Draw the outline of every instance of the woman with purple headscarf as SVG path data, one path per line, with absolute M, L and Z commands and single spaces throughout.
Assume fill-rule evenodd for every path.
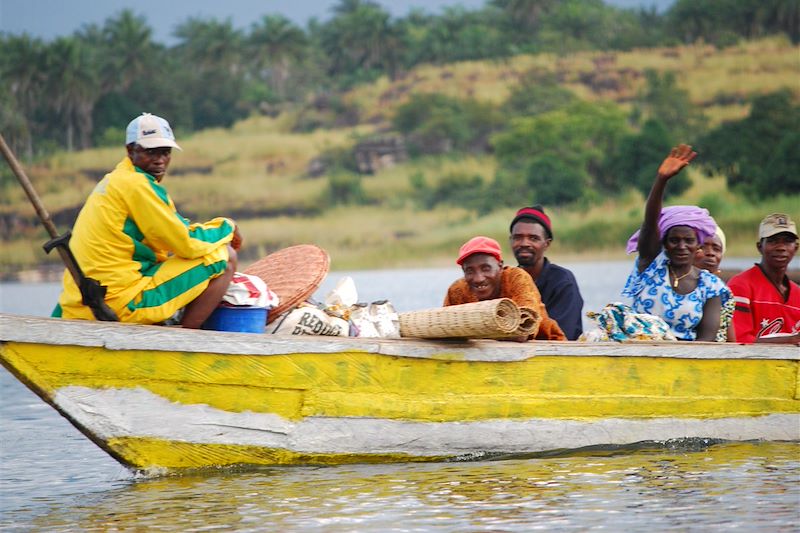
M 697 156 L 690 146 L 682 144 L 675 148 L 661 164 L 646 203 L 644 220 L 640 230 L 630 238 L 627 249 L 628 253 L 638 250 L 638 259 L 621 295 L 632 298 L 633 311 L 660 316 L 666 321 L 674 335 L 680 340 L 714 341 L 720 328 L 720 313 L 723 304 L 732 297 L 730 290 L 719 278 L 693 265 L 695 253 L 705 239 L 715 234 L 716 225 L 707 210 L 694 206 L 677 206 L 662 208 L 664 191 L 669 180 L 676 175 Z

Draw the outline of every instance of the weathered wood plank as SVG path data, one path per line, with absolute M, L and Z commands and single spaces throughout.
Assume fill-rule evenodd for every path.
M 800 360 L 800 347 L 787 345 L 746 345 L 730 343 L 610 343 L 547 342 L 541 341 L 522 343 L 480 340 L 367 339 L 363 338 L 261 335 L 255 334 L 189 330 L 178 328 L 56 319 L 0 314 L 0 341 L 100 347 L 112 350 L 141 350 L 202 352 L 226 354 L 279 355 L 295 353 L 336 353 L 357 351 L 403 357 L 477 361 L 517 361 L 539 356 L 553 356 L 662 357 L 696 359 L 767 359 Z

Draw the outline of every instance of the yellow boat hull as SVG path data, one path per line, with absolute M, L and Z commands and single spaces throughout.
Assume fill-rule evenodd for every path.
M 514 343 L 491 341 L 439 341 L 296 337 L 225 333 L 0 315 L 0 359 L 6 368 L 120 462 L 135 469 L 188 468 L 241 464 L 334 464 L 358 462 L 430 461 L 501 454 L 519 454 L 686 438 L 734 440 L 800 440 L 800 350 L 796 347 L 690 343 Z

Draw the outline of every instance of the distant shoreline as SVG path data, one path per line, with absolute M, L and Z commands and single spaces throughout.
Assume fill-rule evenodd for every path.
M 14 272 L 0 272 L 0 283 L 41 283 L 60 282 L 63 276 L 64 268 L 61 264 L 48 263 L 32 268 L 28 268 Z M 619 261 L 625 260 L 626 257 L 614 256 L 604 253 L 575 254 L 558 255 L 553 257 L 554 262 L 561 263 Z M 431 264 L 421 264 L 416 266 L 405 264 L 401 267 L 371 268 L 364 270 L 382 270 L 428 268 Z M 735 268 L 723 268 L 722 278 L 726 280 L 750 266 Z M 800 284 L 800 268 L 792 268 L 787 272 L 790 279 L 796 283 Z M 758 259 L 748 258 L 728 257 L 727 260 L 744 260 L 751 259 L 755 262 Z M 725 262 L 723 259 L 723 267 Z

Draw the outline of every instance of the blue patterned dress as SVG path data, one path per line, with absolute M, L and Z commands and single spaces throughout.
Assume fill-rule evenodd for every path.
M 669 281 L 668 260 L 663 250 L 642 273 L 637 272 L 638 258 L 622 292 L 622 296 L 632 298 L 632 307 L 635 312 L 656 315 L 664 319 L 677 339 L 682 340 L 696 340 L 697 328 L 703 316 L 703 306 L 707 300 L 719 296 L 723 307 L 732 297 L 731 291 L 718 277 L 704 270 L 700 270 L 697 287 L 689 294 L 680 294 L 674 291 Z

